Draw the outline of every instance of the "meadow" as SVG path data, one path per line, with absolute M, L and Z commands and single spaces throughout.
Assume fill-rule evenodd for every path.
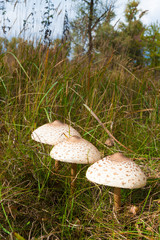
M 0 56 L 0 186 L 0 239 L 37 240 L 43 239 L 50 240 L 86 240 L 119 239 L 158 240 L 160 228 L 160 139 L 160 82 L 157 69 L 147 67 L 135 67 L 128 58 L 115 55 L 111 57 L 101 58 L 94 56 L 90 65 L 88 66 L 87 56 L 79 56 L 69 61 L 62 47 L 48 49 L 41 44 L 34 47 L 33 42 L 21 41 L 17 42 L 13 41 Z M 94 144 L 104 156 L 119 152 L 134 160 L 141 168 L 147 177 L 147 185 L 141 189 L 122 189 L 122 207 L 120 212 L 116 213 L 113 209 L 113 191 L 111 187 L 97 185 L 88 181 L 85 176 L 88 165 L 78 165 L 77 182 L 74 194 L 70 195 L 70 164 L 61 163 L 57 174 L 54 170 L 54 161 L 49 154 L 52 147 L 31 140 L 31 134 L 34 129 L 48 122 L 52 122 L 56 119 L 71 125 L 87 140 Z M 88 106 L 108 130 L 119 142 L 112 147 L 107 147 L 104 143 L 109 136 L 100 123 L 86 107 Z

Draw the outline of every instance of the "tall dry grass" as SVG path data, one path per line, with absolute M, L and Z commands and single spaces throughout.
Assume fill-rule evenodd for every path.
M 0 55 L 0 129 L 1 133 L 0 154 L 1 158 L 0 165 L 0 239 L 95 239 L 159 239 L 159 221 L 160 187 L 159 183 L 160 129 L 159 103 L 160 99 L 160 82 L 154 78 L 154 70 L 147 67 L 140 69 L 136 68 L 123 56 L 113 56 L 100 59 L 95 56 L 92 62 L 90 74 L 90 87 L 87 86 L 88 74 L 87 58 L 83 56 L 68 60 L 61 45 L 50 49 L 39 43 L 35 48 L 32 42 L 19 40 L 8 43 L 7 50 Z M 69 166 L 62 163 L 60 172 L 55 174 L 53 168 L 53 160 L 48 156 L 51 148 L 32 141 L 30 136 L 33 129 L 47 122 L 51 122 L 56 119 L 68 123 L 77 129 L 85 139 L 89 140 L 101 151 L 103 156 L 119 151 L 132 158 L 139 164 L 148 177 L 147 185 L 143 189 L 122 191 L 122 210 L 120 214 L 113 213 L 112 190 L 108 187 L 98 186 L 88 182 L 85 177 L 86 166 L 78 166 L 77 187 L 73 199 L 70 195 L 69 184 Z M 133 152 L 129 151 L 118 144 L 111 148 L 105 146 L 104 142 L 109 136 L 89 111 L 85 108 L 83 104 L 87 105 L 96 115 L 117 140 Z M 131 205 L 138 206 L 138 212 L 131 211 Z

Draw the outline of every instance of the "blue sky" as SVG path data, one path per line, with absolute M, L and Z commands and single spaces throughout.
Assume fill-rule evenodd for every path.
M 37 0 L 34 8 L 33 0 L 28 0 L 24 1 L 22 0 L 21 4 L 17 4 L 14 8 L 14 4 L 6 3 L 7 15 L 11 21 L 9 24 L 13 28 L 7 33 L 7 37 L 17 36 L 36 39 L 39 34 L 39 31 L 43 29 L 40 23 L 42 20 L 41 15 L 42 17 L 45 10 L 44 7 L 45 0 Z M 52 1 L 57 9 L 55 18 L 52 25 L 53 35 L 57 37 L 61 35 L 62 31 L 62 22 L 63 22 L 65 6 L 67 7 L 68 14 L 70 18 L 74 16 L 75 13 L 74 4 L 71 0 L 66 1 L 64 0 L 52 0 Z M 142 19 L 143 23 L 148 25 L 157 21 L 160 23 L 160 7 L 159 0 L 141 0 L 139 5 L 142 10 L 149 10 L 147 14 Z M 119 19 L 124 22 L 124 11 L 127 1 L 128 0 L 117 0 L 115 6 L 115 12 L 117 15 L 114 21 L 115 22 Z M 28 16 L 28 23 L 26 26 L 27 31 L 27 36 L 25 36 L 25 31 L 22 31 L 23 27 L 23 20 L 27 19 Z M 30 14 L 33 10 L 35 14 L 35 22 L 34 27 L 32 27 L 33 23 L 33 18 Z M 3 23 L 3 17 L 4 16 L 0 15 L 0 25 L 4 24 Z M 0 30 L 0 35 L 3 36 L 2 30 Z M 17 1 L 11 1 L 14 3 Z M 67 1 L 67 6 L 66 4 Z

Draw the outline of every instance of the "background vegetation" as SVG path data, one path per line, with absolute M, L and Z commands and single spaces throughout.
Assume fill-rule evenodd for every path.
M 0 239 L 68 239 L 90 239 L 94 240 L 103 239 L 159 239 L 160 187 L 159 177 L 160 163 L 160 117 L 159 113 L 160 91 L 160 38 L 159 23 L 154 23 L 149 26 L 144 26 L 141 20 L 146 11 L 140 11 L 138 1 L 130 1 L 125 9 L 126 23 L 120 23 L 116 26 L 111 26 L 111 20 L 114 16 L 114 3 L 109 3 L 105 6 L 99 1 L 81 1 L 75 19 L 70 23 L 66 10 L 64 21 L 62 39 L 50 39 L 50 22 L 53 18 L 54 6 L 51 2 L 46 0 L 46 13 L 43 20 L 44 32 L 44 40 L 37 43 L 19 38 L 0 38 L 0 45 L 0 138 Z M 51 147 L 42 145 L 31 140 L 31 132 L 39 126 L 57 119 L 70 124 L 78 130 L 84 138 L 93 143 L 101 152 L 104 156 L 120 151 L 137 162 L 148 177 L 147 184 L 143 189 L 128 190 L 122 189 L 122 210 L 118 214 L 113 211 L 112 188 L 91 184 L 85 177 L 85 173 L 88 166 L 78 166 L 77 183 L 76 190 L 73 196 L 70 195 L 70 165 L 62 163 L 58 174 L 54 172 L 54 160 L 50 158 L 49 154 Z M 107 147 L 104 143 L 108 136 L 99 123 L 83 104 L 89 106 L 115 138 L 127 148 L 117 143 L 111 148 Z M 7 12 L 1 9 L 6 18 Z M 7 32 L 7 23 L 4 28 Z

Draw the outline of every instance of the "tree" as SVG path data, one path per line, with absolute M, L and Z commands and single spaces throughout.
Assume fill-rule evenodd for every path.
M 89 63 L 91 62 L 94 45 L 94 35 L 98 27 L 107 16 L 111 12 L 112 12 L 114 7 L 114 3 L 113 1 L 109 2 L 107 0 L 104 4 L 104 1 L 98 0 L 82 0 L 80 4 L 78 6 L 77 15 L 75 19 L 76 20 L 73 20 L 71 24 L 72 28 L 72 37 L 75 45 L 74 50 L 75 54 L 80 53 L 78 52 L 82 51 L 82 53 L 87 53 Z
M 132 0 L 131 2 L 130 0 L 126 6 L 125 13 L 125 17 L 126 23 L 121 22 L 118 29 L 120 32 L 120 38 L 121 46 L 124 50 L 125 48 L 126 53 L 133 61 L 136 65 L 143 65 L 143 47 L 144 42 L 142 41 L 142 37 L 144 33 L 145 29 L 145 27 L 142 22 L 141 19 L 146 13 L 148 11 L 143 11 L 138 9 L 139 3 L 141 3 L 137 0 Z
M 71 48 L 71 42 L 70 31 L 70 27 L 68 15 L 67 9 L 65 9 L 65 12 L 63 24 L 63 32 L 61 42 L 62 47 L 61 54 L 61 58 L 63 58 L 69 56 L 69 55 Z
M 52 23 L 54 16 L 55 10 L 54 5 L 51 0 L 45 0 L 46 2 L 45 11 L 43 17 L 43 21 L 42 19 L 41 23 L 43 26 L 43 30 L 40 31 L 44 32 L 44 42 L 49 45 L 50 45 L 50 44 L 52 40 L 51 38 L 52 30 L 50 27 L 50 26 Z
M 1 2 L 0 0 L 0 17 L 1 15 L 0 21 L 2 26 L 1 27 L 4 35 L 5 34 L 11 29 L 11 22 L 9 18 L 7 18 L 9 17 L 5 15 L 7 14 L 6 7 L 6 1 L 2 0 Z
M 87 92 L 89 92 L 90 88 L 91 74 L 91 69 L 92 57 L 94 46 L 94 35 L 98 27 L 106 17 L 112 10 L 114 6 L 113 2 L 108 3 L 108 1 L 105 2 L 100 0 L 82 0 L 78 7 L 77 15 L 74 21 L 72 21 L 72 35 L 75 44 L 74 53 L 79 53 L 81 50 L 83 54 L 87 52 L 88 62 L 88 73 L 86 85 Z
M 144 37 L 145 44 L 144 51 L 145 60 L 147 64 L 148 65 L 152 67 L 159 67 L 160 65 L 160 25 L 157 21 L 157 23 L 154 23 L 148 26 L 145 32 Z
M 112 52 L 116 49 L 116 45 L 117 45 L 116 41 L 118 33 L 115 28 L 116 27 L 112 25 L 111 22 L 115 16 L 115 13 L 112 11 L 110 11 L 110 12 L 106 18 L 104 20 L 98 27 L 95 34 L 94 43 L 95 48 L 98 53 L 98 55 L 101 55 L 102 57 L 106 56 L 104 57 L 110 56 Z
M 66 41 L 70 40 L 70 30 L 69 21 L 67 9 L 65 9 L 65 12 L 63 24 L 63 29 L 62 42 L 66 42 Z

